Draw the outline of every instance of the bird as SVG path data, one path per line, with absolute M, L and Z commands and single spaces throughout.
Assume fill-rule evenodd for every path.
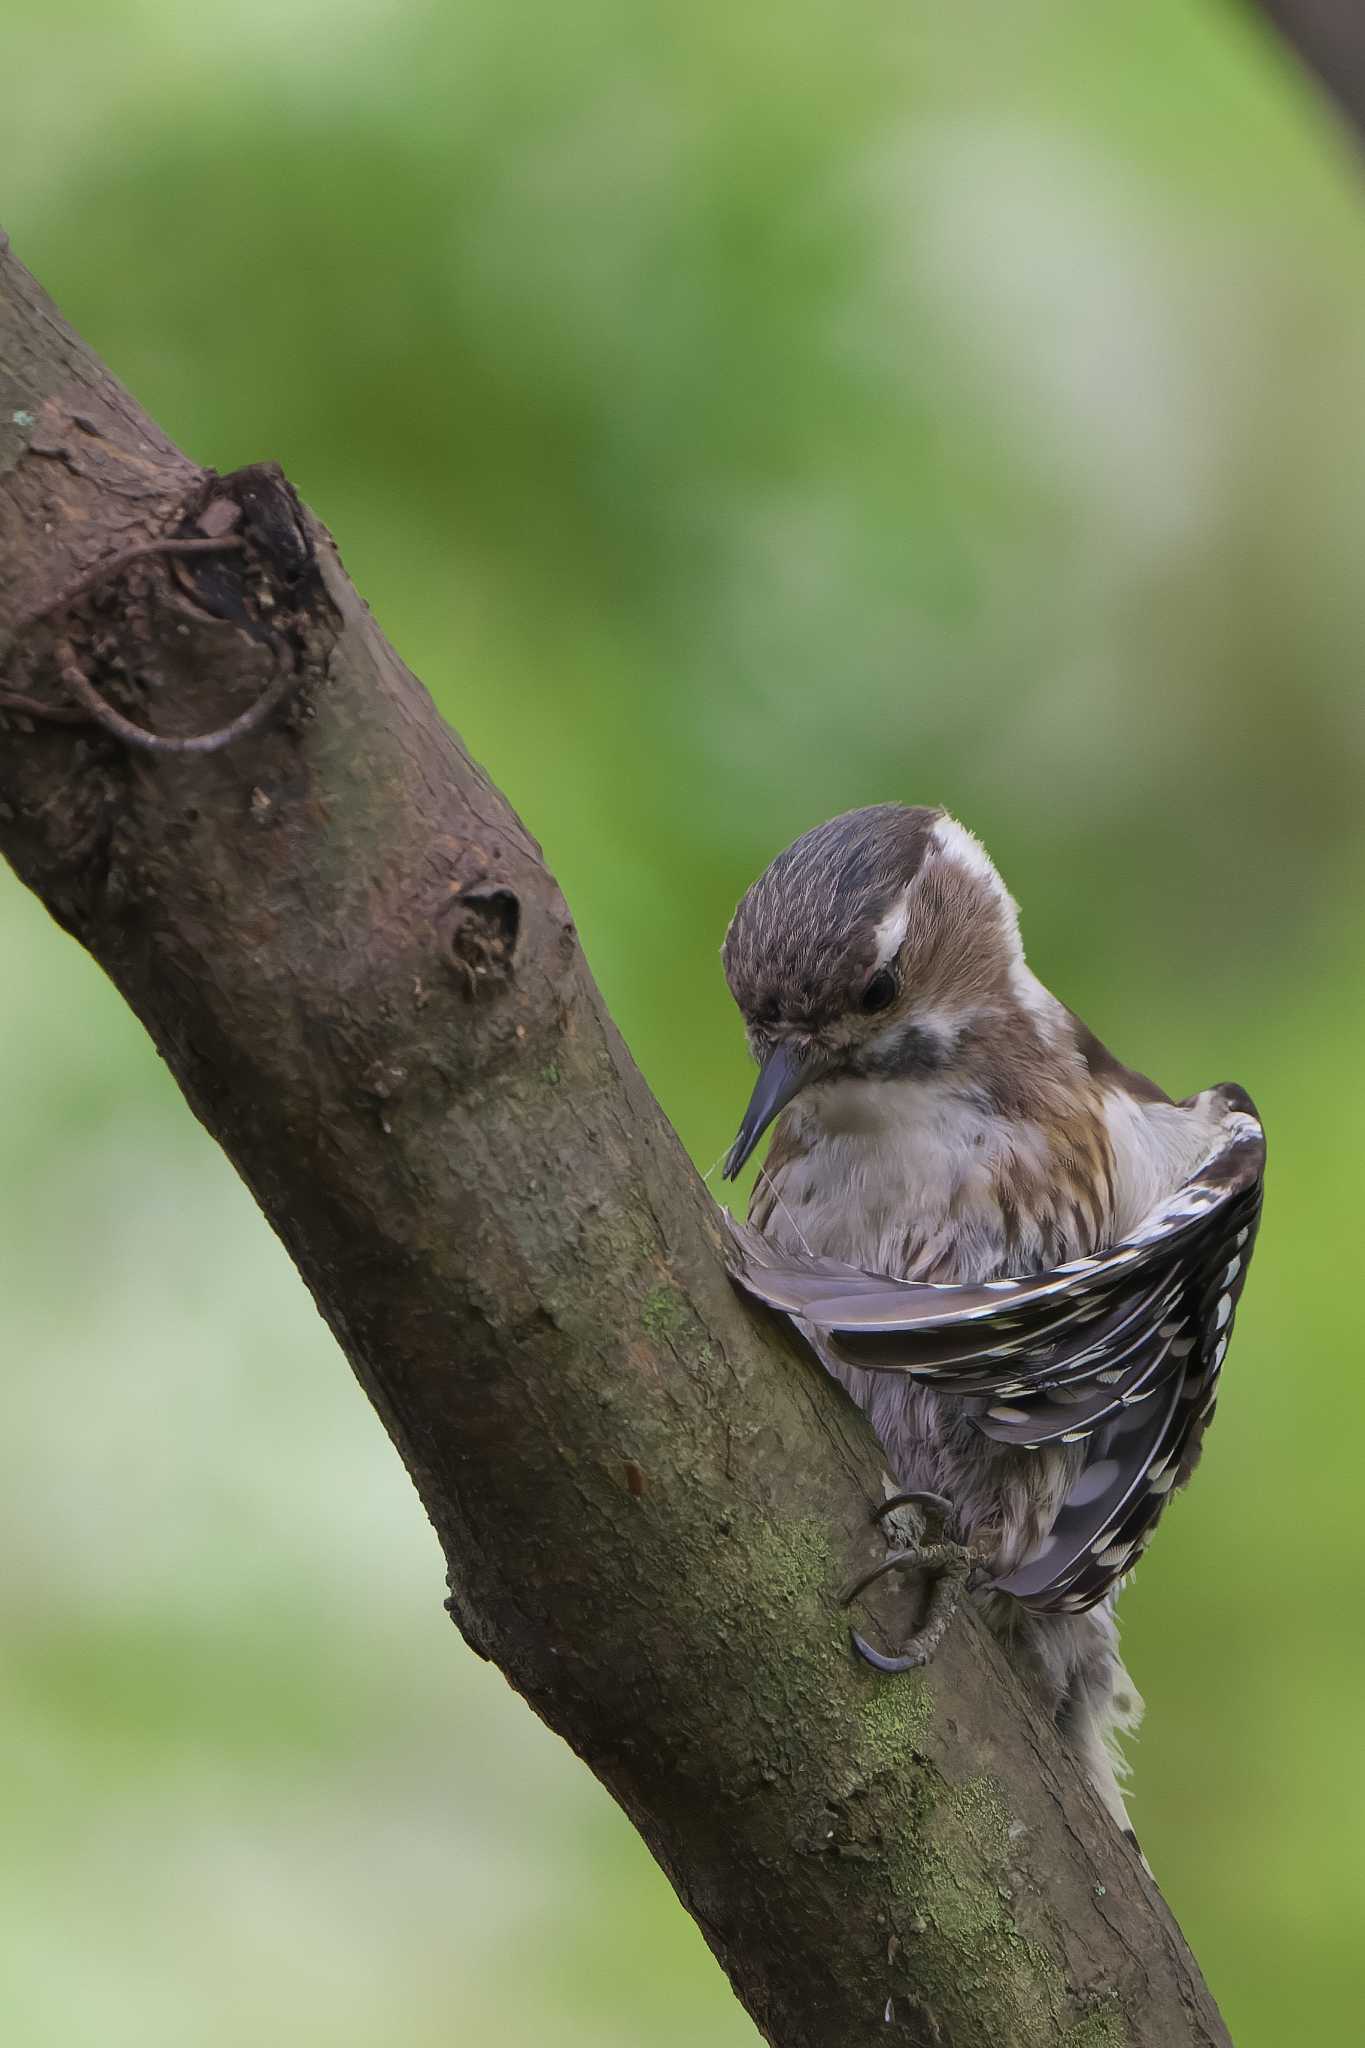
M 907 1507 L 914 1536 L 855 1586 L 900 1566 L 936 1566 L 926 1623 L 901 1656 L 886 1657 L 854 1631 L 854 1649 L 885 1673 L 922 1665 L 936 1649 L 963 1581 L 1118 1827 L 1134 1842 L 1120 1779 L 1143 1705 L 1120 1659 L 1114 1603 L 1166 1505 L 1197 1464 L 1260 1218 L 1265 1155 L 1263 1128 L 1246 1091 L 1226 1083 L 1179 1101 L 1114 1055 L 1026 964 L 1017 906 L 980 841 L 941 807 L 884 803 L 848 812 L 808 831 L 776 858 L 740 900 L 724 940 L 722 965 L 760 1073 L 723 1172 L 732 1180 L 773 1127 L 745 1223 L 728 1218 L 731 1275 L 747 1294 L 784 1315 L 866 1412 L 890 1464 L 888 1509 Z M 922 1541 L 936 1516 L 943 1541 Z

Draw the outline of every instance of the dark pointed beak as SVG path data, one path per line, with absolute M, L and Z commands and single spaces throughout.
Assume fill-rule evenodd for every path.
M 731 1181 L 737 1177 L 770 1124 L 812 1076 L 811 1062 L 792 1046 L 780 1043 L 769 1053 L 762 1066 L 737 1136 L 724 1161 L 721 1178 Z

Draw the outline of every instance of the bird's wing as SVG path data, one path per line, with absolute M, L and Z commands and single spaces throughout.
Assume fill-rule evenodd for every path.
M 1260 1216 L 1265 1140 L 1254 1108 L 1242 1089 L 1229 1085 L 1210 1092 L 1221 1115 L 1212 1151 L 1186 1181 L 1115 1246 L 1034 1275 L 965 1286 L 887 1280 L 832 1261 L 779 1251 L 752 1228 L 731 1222 L 733 1276 L 748 1293 L 813 1329 L 822 1351 L 848 1367 L 907 1375 L 939 1394 L 989 1397 L 973 1421 L 991 1440 L 1024 1448 L 1085 1444 L 1084 1460 L 1043 1547 L 997 1585 L 1039 1611 L 1079 1611 L 1101 1599 L 1144 1547 L 1169 1494 L 1192 1470 L 1213 1409 L 1217 1382 Z

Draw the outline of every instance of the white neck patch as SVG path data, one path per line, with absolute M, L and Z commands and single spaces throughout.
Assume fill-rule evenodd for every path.
M 1026 965 L 1018 921 L 1018 908 L 980 840 L 957 821 L 946 816 L 936 822 L 932 836 L 938 851 L 986 885 L 1001 907 L 1009 950 L 1009 980 L 1012 994 L 1047 1037 L 1061 1028 L 1065 1012 L 1056 1000 Z
M 986 850 L 979 840 L 955 819 L 945 816 L 938 820 L 933 828 L 932 837 L 939 851 L 986 885 L 1007 910 L 1009 923 L 1017 929 L 1017 909 Z

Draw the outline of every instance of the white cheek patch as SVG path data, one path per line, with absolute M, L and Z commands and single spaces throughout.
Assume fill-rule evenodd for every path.
M 883 967 L 896 957 L 905 938 L 908 927 L 910 890 L 908 885 L 874 929 L 876 951 L 874 971 Z
M 953 1051 L 967 1026 L 980 1011 L 969 1008 L 960 1009 L 915 1007 L 911 1011 L 911 1020 L 917 1029 L 932 1041 L 940 1054 L 947 1055 Z M 896 1036 L 893 1032 L 887 1034 L 888 1039 Z

